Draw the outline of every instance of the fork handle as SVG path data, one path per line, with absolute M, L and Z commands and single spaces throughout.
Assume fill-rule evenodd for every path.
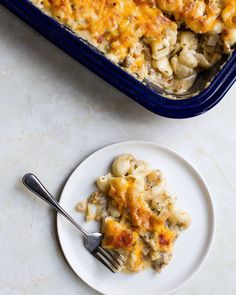
M 68 220 L 73 224 L 86 236 L 89 234 L 78 224 L 75 221 L 60 205 L 47 190 L 40 181 L 34 174 L 30 173 L 29 173 L 25 175 L 24 174 L 22 181 L 25 186 L 31 191 L 39 197 L 46 202 L 58 212 L 61 214 Z

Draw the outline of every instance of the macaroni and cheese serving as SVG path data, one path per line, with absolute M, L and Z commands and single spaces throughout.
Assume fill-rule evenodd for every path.
M 112 167 L 111 173 L 101 176 L 97 180 L 98 191 L 92 193 L 88 200 L 78 203 L 76 209 L 81 212 L 84 212 L 87 221 L 94 220 L 101 222 L 101 226 L 103 237 L 102 245 L 104 248 L 116 251 L 122 256 L 125 262 L 121 271 L 136 272 L 140 271 L 146 268 L 151 267 L 158 272 L 169 263 L 172 256 L 174 244 L 181 231 L 187 228 L 190 224 L 190 218 L 188 214 L 177 207 L 174 199 L 166 189 L 166 180 L 163 174 L 160 170 L 153 170 L 147 162 L 137 160 L 132 154 L 124 154 L 115 158 Z
M 180 94 L 186 92 L 192 85 L 199 71 L 210 68 L 221 58 L 223 53 L 230 54 L 233 46 L 236 42 L 236 0 L 31 0 L 32 3 L 89 42 L 101 51 L 111 60 L 142 81 L 147 81 L 160 86 L 170 93 Z

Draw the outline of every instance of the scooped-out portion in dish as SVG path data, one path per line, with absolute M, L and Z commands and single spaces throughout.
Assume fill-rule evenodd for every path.
M 31 0 L 32 3 L 89 42 L 105 54 L 107 58 L 118 64 L 141 81 L 148 81 L 159 86 L 169 93 L 181 94 L 187 91 L 193 84 L 199 72 L 212 66 L 221 59 L 223 53 L 230 54 L 232 46 L 236 43 L 236 0 Z
M 190 218 L 188 214 L 177 207 L 175 203 L 175 198 L 171 196 L 167 189 L 166 180 L 164 174 L 159 170 L 153 170 L 147 162 L 138 160 L 132 154 L 124 154 L 115 158 L 112 164 L 111 172 L 98 178 L 97 183 L 98 190 L 92 193 L 88 199 L 77 204 L 76 209 L 80 212 L 84 213 L 87 221 L 95 220 L 101 223 L 101 230 L 104 236 L 102 243 L 104 248 L 116 251 L 122 256 L 125 262 L 120 271 L 134 273 L 151 267 L 158 272 L 162 270 L 170 261 L 173 253 L 174 244 L 182 230 L 187 229 L 190 224 Z

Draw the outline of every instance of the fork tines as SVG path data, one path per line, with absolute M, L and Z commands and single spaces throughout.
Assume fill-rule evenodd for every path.
M 114 273 L 119 270 L 122 266 L 124 262 L 122 256 L 116 252 L 112 252 L 111 250 L 104 249 L 104 248 L 100 246 L 93 251 L 93 255 L 105 266 L 111 271 Z

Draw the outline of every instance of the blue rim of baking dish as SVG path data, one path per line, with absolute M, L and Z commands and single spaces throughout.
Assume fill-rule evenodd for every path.
M 91 70 L 112 85 L 152 112 L 165 117 L 174 118 L 187 118 L 199 115 L 207 111 L 216 105 L 223 97 L 236 80 L 236 54 L 235 50 L 230 58 L 216 75 L 208 87 L 198 94 L 191 98 L 179 100 L 172 100 L 167 98 L 150 88 L 150 87 L 139 81 L 106 58 L 105 56 L 96 50 L 93 46 L 89 46 L 87 42 L 84 41 L 50 17 L 44 14 L 27 0 L 0 0 L 0 4 L 3 5 L 20 18 L 72 57 Z

